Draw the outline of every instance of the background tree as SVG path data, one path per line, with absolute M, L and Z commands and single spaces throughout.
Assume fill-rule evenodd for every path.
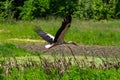
M 115 12 L 116 18 L 119 18 L 120 20 L 120 0 L 117 0 L 116 9 L 115 7 Z
M 78 0 L 63 0 L 65 1 L 59 0 L 50 0 L 50 13 L 54 13 L 51 15 L 63 16 L 67 14 L 68 12 L 72 13 L 76 11 L 77 9 L 78 4 Z
M 29 20 L 41 18 L 45 18 L 49 16 L 53 16 L 60 17 L 65 16 L 69 11 L 69 13 L 73 13 L 72 15 L 75 17 L 82 19 L 97 19 L 95 20 L 108 19 L 113 18 L 120 19 L 120 0 L 63 0 L 65 1 L 59 0 L 0 0 L 0 20 L 9 19 L 9 18 L 12 19 L 12 18 L 18 20 L 24 19 L 25 20 Z

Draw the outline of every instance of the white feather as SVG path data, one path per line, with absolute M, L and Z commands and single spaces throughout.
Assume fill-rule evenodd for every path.
M 52 44 L 47 44 L 49 45 L 45 45 L 45 49 L 46 47 L 47 49 L 53 46 Z
M 53 39 L 54 41 L 54 36 L 52 36 L 52 35 L 47 33 L 47 35 Z

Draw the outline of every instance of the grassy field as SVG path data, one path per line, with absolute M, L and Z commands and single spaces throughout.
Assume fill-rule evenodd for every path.
M 119 42 L 120 36 L 120 20 L 116 20 L 106 21 L 107 20 L 99 21 L 92 21 L 94 20 L 88 21 L 82 21 L 75 19 L 73 19 L 73 21 L 71 25 L 71 27 L 67 34 L 65 38 L 66 40 L 67 41 L 72 40 L 70 41 L 74 41 L 80 44 L 91 45 L 120 45 L 120 40 Z M 13 39 L 32 39 L 39 40 L 40 38 L 33 30 L 35 26 L 39 26 L 40 27 L 45 31 L 52 34 L 53 35 L 55 35 L 56 32 L 61 25 L 62 19 L 56 19 L 58 20 L 53 19 L 51 20 L 42 20 L 26 21 L 20 21 L 8 23 L 1 23 L 0 26 L 0 41 L 1 43 L 6 42 L 4 43 L 9 42 L 15 43 L 22 42 L 26 42 L 26 40 L 16 40 L 16 41 Z
M 24 21 L 11 21 L 0 23 L 0 80 L 35 80 L 65 80 L 119 80 L 120 78 L 120 71 L 119 56 L 117 56 L 118 58 L 117 59 L 96 57 L 88 56 L 79 56 L 75 55 L 71 56 L 57 55 L 57 56 L 41 53 L 43 52 L 37 52 L 20 48 L 16 45 L 31 44 L 43 44 L 45 43 L 34 31 L 35 26 L 40 27 L 45 31 L 54 35 L 60 26 L 62 21 L 63 20 L 59 18 L 57 19 L 48 20 L 40 19 L 42 20 Z M 105 21 L 107 20 L 97 21 L 92 20 L 86 21 L 82 21 L 77 19 L 73 19 L 71 26 L 69 30 L 66 35 L 65 40 L 68 41 L 74 41 L 81 45 L 88 45 L 109 46 L 119 46 L 120 44 L 120 20 L 113 20 Z

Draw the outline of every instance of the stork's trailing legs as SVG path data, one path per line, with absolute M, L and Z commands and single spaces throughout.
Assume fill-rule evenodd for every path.
M 76 46 L 77 46 L 79 45 L 75 42 L 71 41 L 67 42 L 64 43 L 66 44 L 72 44 Z

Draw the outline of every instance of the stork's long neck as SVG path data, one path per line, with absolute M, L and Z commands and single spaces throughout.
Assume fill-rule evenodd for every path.
M 64 21 L 63 21 L 61 26 L 59 30 L 57 32 L 55 36 L 54 43 L 59 42 L 64 42 L 64 38 L 67 31 L 70 26 L 72 18 L 71 15 L 69 15 L 65 17 Z

